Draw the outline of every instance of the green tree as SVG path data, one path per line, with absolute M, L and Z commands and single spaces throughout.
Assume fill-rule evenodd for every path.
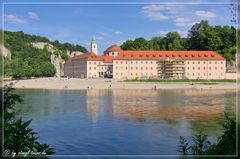
M 229 115 L 225 113 L 225 118 L 223 124 L 223 134 L 218 137 L 217 142 L 213 144 L 208 141 L 208 137 L 200 131 L 200 132 L 192 137 L 193 141 L 193 145 L 189 146 L 188 142 L 184 137 L 180 136 L 180 141 L 178 147 L 179 147 L 177 151 L 182 155 L 186 155 L 189 154 L 188 151 L 191 147 L 191 154 L 189 155 L 236 155 L 236 120 L 230 117 L 229 116 Z
M 170 33 L 166 34 L 166 37 L 165 37 L 167 45 L 167 50 L 182 50 L 184 49 L 182 39 L 181 41 L 181 36 L 176 32 L 168 32 Z
M 13 91 L 12 84 L 11 84 L 9 85 L 4 86 L 4 150 L 9 150 L 10 152 L 14 152 L 13 151 L 17 153 L 22 151 L 25 152 L 31 151 L 35 152 L 46 153 L 41 156 L 42 157 L 48 155 L 50 155 L 54 153 L 53 148 L 46 144 L 42 144 L 38 142 L 38 138 L 37 133 L 32 130 L 29 126 L 31 122 L 31 120 L 25 121 L 23 121 L 21 117 L 16 117 L 16 115 L 14 107 L 17 103 L 21 103 L 23 102 L 23 98 L 22 97 L 18 95 L 13 93 Z M 3 154 L 6 155 L 11 155 L 9 154 Z
M 125 50 L 135 50 L 134 46 L 133 45 L 133 41 L 131 40 L 126 40 L 121 46 L 122 49 Z

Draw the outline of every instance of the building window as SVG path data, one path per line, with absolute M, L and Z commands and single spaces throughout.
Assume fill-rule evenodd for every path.
M 186 63 L 189 64 L 189 61 Z
M 115 68 L 118 69 L 118 67 Z
M 223 67 L 221 67 L 221 70 L 223 70 Z
M 211 67 L 209 67 L 209 70 L 211 70 Z
M 148 64 L 148 61 L 146 61 L 146 64 Z
M 205 67 L 202 68 L 205 70 Z
M 208 74 L 211 76 L 211 73 Z
M 211 61 L 209 61 L 209 64 L 211 64 Z
M 200 61 L 198 61 L 198 64 L 200 64 Z
M 131 64 L 133 64 L 133 61 L 131 61 Z
M 136 71 L 138 68 L 139 67 L 136 67 Z
M 121 65 L 123 63 L 121 60 Z
M 91 62 L 88 63 L 91 64 Z
M 152 70 L 153 68 L 154 67 L 149 68 Z
M 127 67 L 125 67 L 126 69 L 127 71 Z
M 138 64 L 138 61 L 136 61 L 136 64 Z
M 146 71 L 148 68 L 149 67 L 146 67 Z
M 127 60 L 126 63 L 127 65 Z
M 133 67 L 130 68 L 133 70 Z
M 136 72 L 136 77 L 138 75 Z
M 186 68 L 189 70 L 189 67 Z
M 195 64 L 194 60 L 192 63 Z
M 89 70 L 91 70 L 91 67 L 89 67 Z
M 223 62 L 220 63 L 223 64 Z
M 191 74 L 194 76 L 194 73 Z
M 141 64 L 143 64 L 143 61 L 141 61 Z
M 215 61 L 215 64 L 217 64 L 217 61 Z
M 217 70 L 217 67 L 215 67 L 215 70 Z
M 152 64 L 154 62 L 151 61 L 150 63 Z
M 198 70 L 200 70 L 200 67 L 198 67 Z
M 203 64 L 205 64 L 205 61 L 203 61 Z
M 118 75 L 118 73 L 115 74 Z
M 143 68 L 144 67 L 141 67 L 141 71 Z
M 96 67 L 94 67 L 94 70 L 96 70 Z
M 195 69 L 193 66 L 193 71 Z
M 96 62 L 93 63 L 96 64 Z

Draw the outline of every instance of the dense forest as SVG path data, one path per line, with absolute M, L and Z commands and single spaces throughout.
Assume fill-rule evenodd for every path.
M 167 33 L 165 37 L 154 37 L 148 41 L 142 37 L 137 38 L 134 40 L 128 40 L 124 42 L 121 46 L 122 49 L 127 50 L 210 50 L 215 51 L 224 57 L 227 61 L 231 61 L 235 60 L 236 48 L 236 30 L 234 27 L 226 26 L 210 26 L 207 21 L 202 21 L 199 23 L 197 23 L 191 27 L 191 28 L 188 32 L 188 36 L 184 39 L 179 33 L 175 32 L 171 32 Z
M 61 57 L 62 59 L 67 60 L 68 56 L 67 55 L 67 50 L 71 52 L 76 51 L 87 52 L 86 48 L 82 46 L 78 45 L 74 45 L 69 43 L 61 43 L 57 41 L 51 41 L 44 37 L 33 35 L 26 34 L 22 31 L 16 32 L 4 31 L 4 43 L 5 47 L 9 49 L 12 55 L 12 60 L 5 60 L 4 72 L 6 76 L 11 76 L 14 78 L 20 78 L 24 77 L 29 78 L 29 77 L 54 76 L 56 71 L 53 64 L 51 64 L 50 59 L 50 55 L 47 49 L 38 49 L 34 48 L 31 44 L 33 42 L 45 42 L 51 44 L 58 50 L 57 52 Z

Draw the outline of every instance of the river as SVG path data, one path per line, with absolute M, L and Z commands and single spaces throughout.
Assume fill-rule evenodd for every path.
M 25 120 L 32 119 L 31 127 L 38 133 L 40 142 L 50 144 L 55 150 L 57 155 L 177 155 L 177 148 L 180 135 L 186 137 L 186 139 L 191 140 L 191 136 L 201 130 L 208 135 L 211 142 L 215 142 L 217 137 L 222 131 L 221 123 L 224 117 L 224 111 L 234 115 L 236 106 L 236 94 L 235 90 L 197 90 L 193 89 L 171 90 L 73 90 L 18 89 L 16 92 L 24 96 L 24 104 L 19 104 L 16 108 L 18 112 Z

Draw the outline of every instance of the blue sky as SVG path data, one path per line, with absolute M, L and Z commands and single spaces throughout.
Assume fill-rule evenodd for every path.
M 231 21 L 230 4 L 207 4 L 202 0 L 195 4 L 179 4 L 181 1 L 177 1 L 178 4 L 170 3 L 172 4 L 63 4 L 4 4 L 4 30 L 18 31 L 21 30 L 29 34 L 33 34 L 45 36 L 51 40 L 58 40 L 61 42 L 68 42 L 85 46 L 89 50 L 90 42 L 93 36 L 95 36 L 98 44 L 99 52 L 101 53 L 108 47 L 113 44 L 120 44 L 128 39 L 133 39 L 137 37 L 142 37 L 149 39 L 154 36 L 163 36 L 170 31 L 177 31 L 183 36 L 187 36 L 187 30 L 190 30 L 191 25 L 202 20 L 209 20 L 210 25 L 234 25 Z M 220 0 L 218 2 L 226 2 L 228 1 Z

